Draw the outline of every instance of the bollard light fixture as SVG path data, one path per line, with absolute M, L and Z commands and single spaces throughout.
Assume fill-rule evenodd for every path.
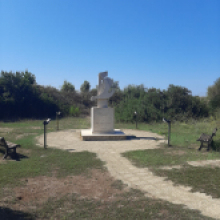
M 48 124 L 51 120 L 49 117 L 45 122 Z
M 163 118 L 163 122 L 170 123 L 171 121 L 165 118 Z
M 44 126 L 44 150 L 46 147 L 46 125 L 50 123 L 49 122 L 52 120 L 49 118 L 43 122 Z
M 171 120 L 169 120 L 165 118 L 163 118 L 163 122 L 167 123 L 169 128 L 168 133 L 168 146 L 170 146 L 170 141 L 171 127 Z
M 134 114 L 136 115 L 136 130 L 137 128 L 137 112 L 135 110 Z
M 59 117 L 58 116 L 62 113 L 60 112 L 56 112 L 56 116 L 57 126 L 57 132 L 59 129 Z

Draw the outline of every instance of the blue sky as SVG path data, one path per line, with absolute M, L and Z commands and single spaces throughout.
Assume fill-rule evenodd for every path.
M 0 0 L 0 70 L 13 72 L 27 69 L 36 76 L 37 83 L 41 85 L 50 85 L 59 89 L 65 80 L 72 83 L 78 91 L 85 79 L 90 82 L 92 89 L 97 85 L 99 71 L 108 71 L 108 76 L 118 82 L 121 89 L 130 84 L 138 85 L 143 84 L 147 88 L 167 89 L 170 84 L 186 87 L 192 91 L 192 95 L 206 96 L 208 86 L 212 86 L 220 75 L 220 0 L 85 0 Z

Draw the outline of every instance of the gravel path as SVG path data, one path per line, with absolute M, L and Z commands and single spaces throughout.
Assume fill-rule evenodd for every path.
M 130 187 L 142 190 L 145 194 L 145 196 L 152 197 L 156 197 L 170 202 L 174 204 L 182 204 L 186 206 L 186 208 L 200 210 L 204 216 L 220 219 L 220 199 L 213 198 L 203 193 L 196 192 L 196 193 L 189 192 L 191 188 L 183 186 L 174 186 L 172 181 L 164 181 L 165 177 L 160 177 L 156 176 L 146 168 L 138 168 L 132 165 L 130 161 L 120 155 L 123 152 L 142 149 L 155 149 L 160 148 L 158 143 L 164 143 L 166 140 L 155 141 L 154 138 L 165 138 L 157 134 L 149 132 L 136 130 L 124 129 L 123 130 L 126 135 L 134 135 L 137 137 L 144 137 L 137 140 L 111 141 L 81 141 L 79 137 L 80 133 L 79 129 L 64 130 L 66 131 L 52 132 L 47 134 L 47 145 L 50 147 L 67 150 L 70 152 L 88 151 L 96 153 L 101 160 L 106 162 L 105 165 L 113 177 L 122 181 Z M 36 138 L 39 146 L 43 146 L 44 142 L 43 135 Z M 198 162 L 189 162 L 189 164 L 195 166 L 203 165 L 206 163 Z

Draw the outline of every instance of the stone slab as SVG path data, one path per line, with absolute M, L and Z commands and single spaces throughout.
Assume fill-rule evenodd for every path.
M 80 139 L 83 141 L 101 141 L 122 140 L 126 140 L 127 138 L 127 137 L 124 132 L 123 132 L 119 129 L 114 129 L 114 131 L 115 132 L 106 134 L 100 133 L 92 133 L 92 129 L 82 129 L 80 135 Z

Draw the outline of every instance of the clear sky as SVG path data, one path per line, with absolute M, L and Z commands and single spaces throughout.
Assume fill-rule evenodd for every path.
M 143 84 L 147 88 L 167 89 L 170 84 L 186 87 L 192 91 L 192 95 L 206 96 L 208 86 L 212 86 L 220 75 L 220 0 L 0 0 L 0 70 L 13 72 L 27 69 L 36 76 L 37 83 L 41 85 L 50 85 L 59 89 L 65 80 L 72 83 L 78 91 L 85 79 L 90 82 L 92 89 L 97 85 L 99 72 L 108 71 L 108 76 L 118 82 L 121 89 L 130 84 L 138 85 Z

